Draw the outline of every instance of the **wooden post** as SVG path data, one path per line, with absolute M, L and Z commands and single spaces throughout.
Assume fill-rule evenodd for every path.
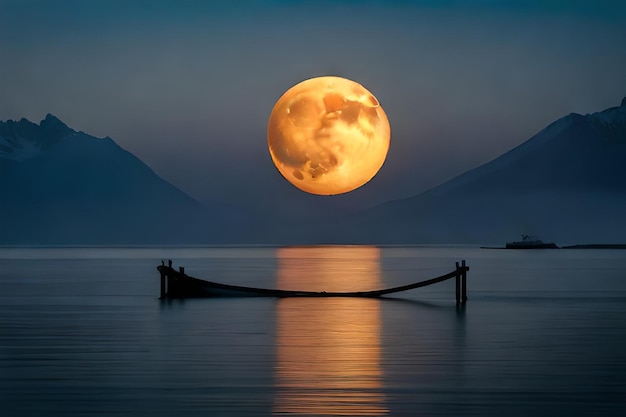
M 462 289 L 461 300 L 464 304 L 467 300 L 467 272 L 469 269 L 469 267 L 466 267 L 466 263 L 465 260 L 462 260 Z
M 459 304 L 461 298 L 460 294 L 461 280 L 461 273 L 460 269 L 459 264 L 460 263 L 456 262 L 456 280 L 455 278 L 456 284 L 456 303 Z
M 184 267 L 180 266 L 182 267 L 179 267 L 179 271 L 181 275 L 184 275 Z
M 166 297 L 166 272 L 162 270 L 160 272 L 161 277 L 159 278 L 161 279 L 160 284 L 160 298 L 162 299 Z
M 168 267 L 171 268 L 172 268 L 172 260 L 170 260 L 172 259 L 168 260 Z

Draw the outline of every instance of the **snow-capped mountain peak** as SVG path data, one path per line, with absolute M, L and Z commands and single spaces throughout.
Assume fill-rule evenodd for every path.
M 29 159 L 37 155 L 42 151 L 53 145 L 58 143 L 69 137 L 74 136 L 77 132 L 70 128 L 56 117 L 51 114 L 47 114 L 46 118 L 41 121 L 39 125 L 31 122 L 24 118 L 18 121 L 9 120 L 5 122 L 0 122 L 0 159 L 7 159 L 17 161 L 21 161 Z

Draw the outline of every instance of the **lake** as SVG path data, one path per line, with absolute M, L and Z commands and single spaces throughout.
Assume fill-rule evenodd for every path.
M 0 248 L 0 415 L 5 416 L 262 416 L 273 415 L 414 416 L 557 416 L 626 416 L 626 250 L 494 250 L 457 246 L 419 247 L 313 246 L 309 247 L 71 248 Z M 254 298 L 159 300 L 159 276 L 155 266 L 170 258 L 192 276 L 227 283 L 272 288 L 321 291 L 353 291 L 392 287 L 435 277 L 454 270 L 455 262 L 465 259 L 469 265 L 467 305 L 456 307 L 454 280 L 398 294 L 386 299 L 324 298 Z

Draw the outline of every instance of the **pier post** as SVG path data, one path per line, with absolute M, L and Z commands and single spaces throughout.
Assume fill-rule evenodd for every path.
M 160 298 L 163 299 L 166 297 L 166 279 L 167 275 L 165 271 L 161 270 L 160 273 Z
M 461 271 L 459 266 L 459 262 L 456 262 L 456 275 L 455 279 L 456 283 L 456 303 L 459 304 L 461 299 L 461 293 L 460 295 L 461 289 Z
M 462 289 L 461 300 L 464 304 L 467 300 L 467 272 L 470 268 L 466 266 L 466 264 L 465 260 L 462 260 L 462 279 L 461 277 L 462 285 Z

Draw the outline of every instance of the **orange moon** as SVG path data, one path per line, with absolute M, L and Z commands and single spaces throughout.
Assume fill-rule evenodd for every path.
M 324 76 L 303 81 L 286 91 L 275 104 L 269 119 L 267 133 L 269 150 L 273 163 L 284 178 L 302 191 L 319 195 L 334 195 L 350 192 L 371 180 L 381 168 L 386 158 L 390 142 L 390 125 L 387 117 L 375 96 L 361 85 L 348 79 L 331 76 Z

